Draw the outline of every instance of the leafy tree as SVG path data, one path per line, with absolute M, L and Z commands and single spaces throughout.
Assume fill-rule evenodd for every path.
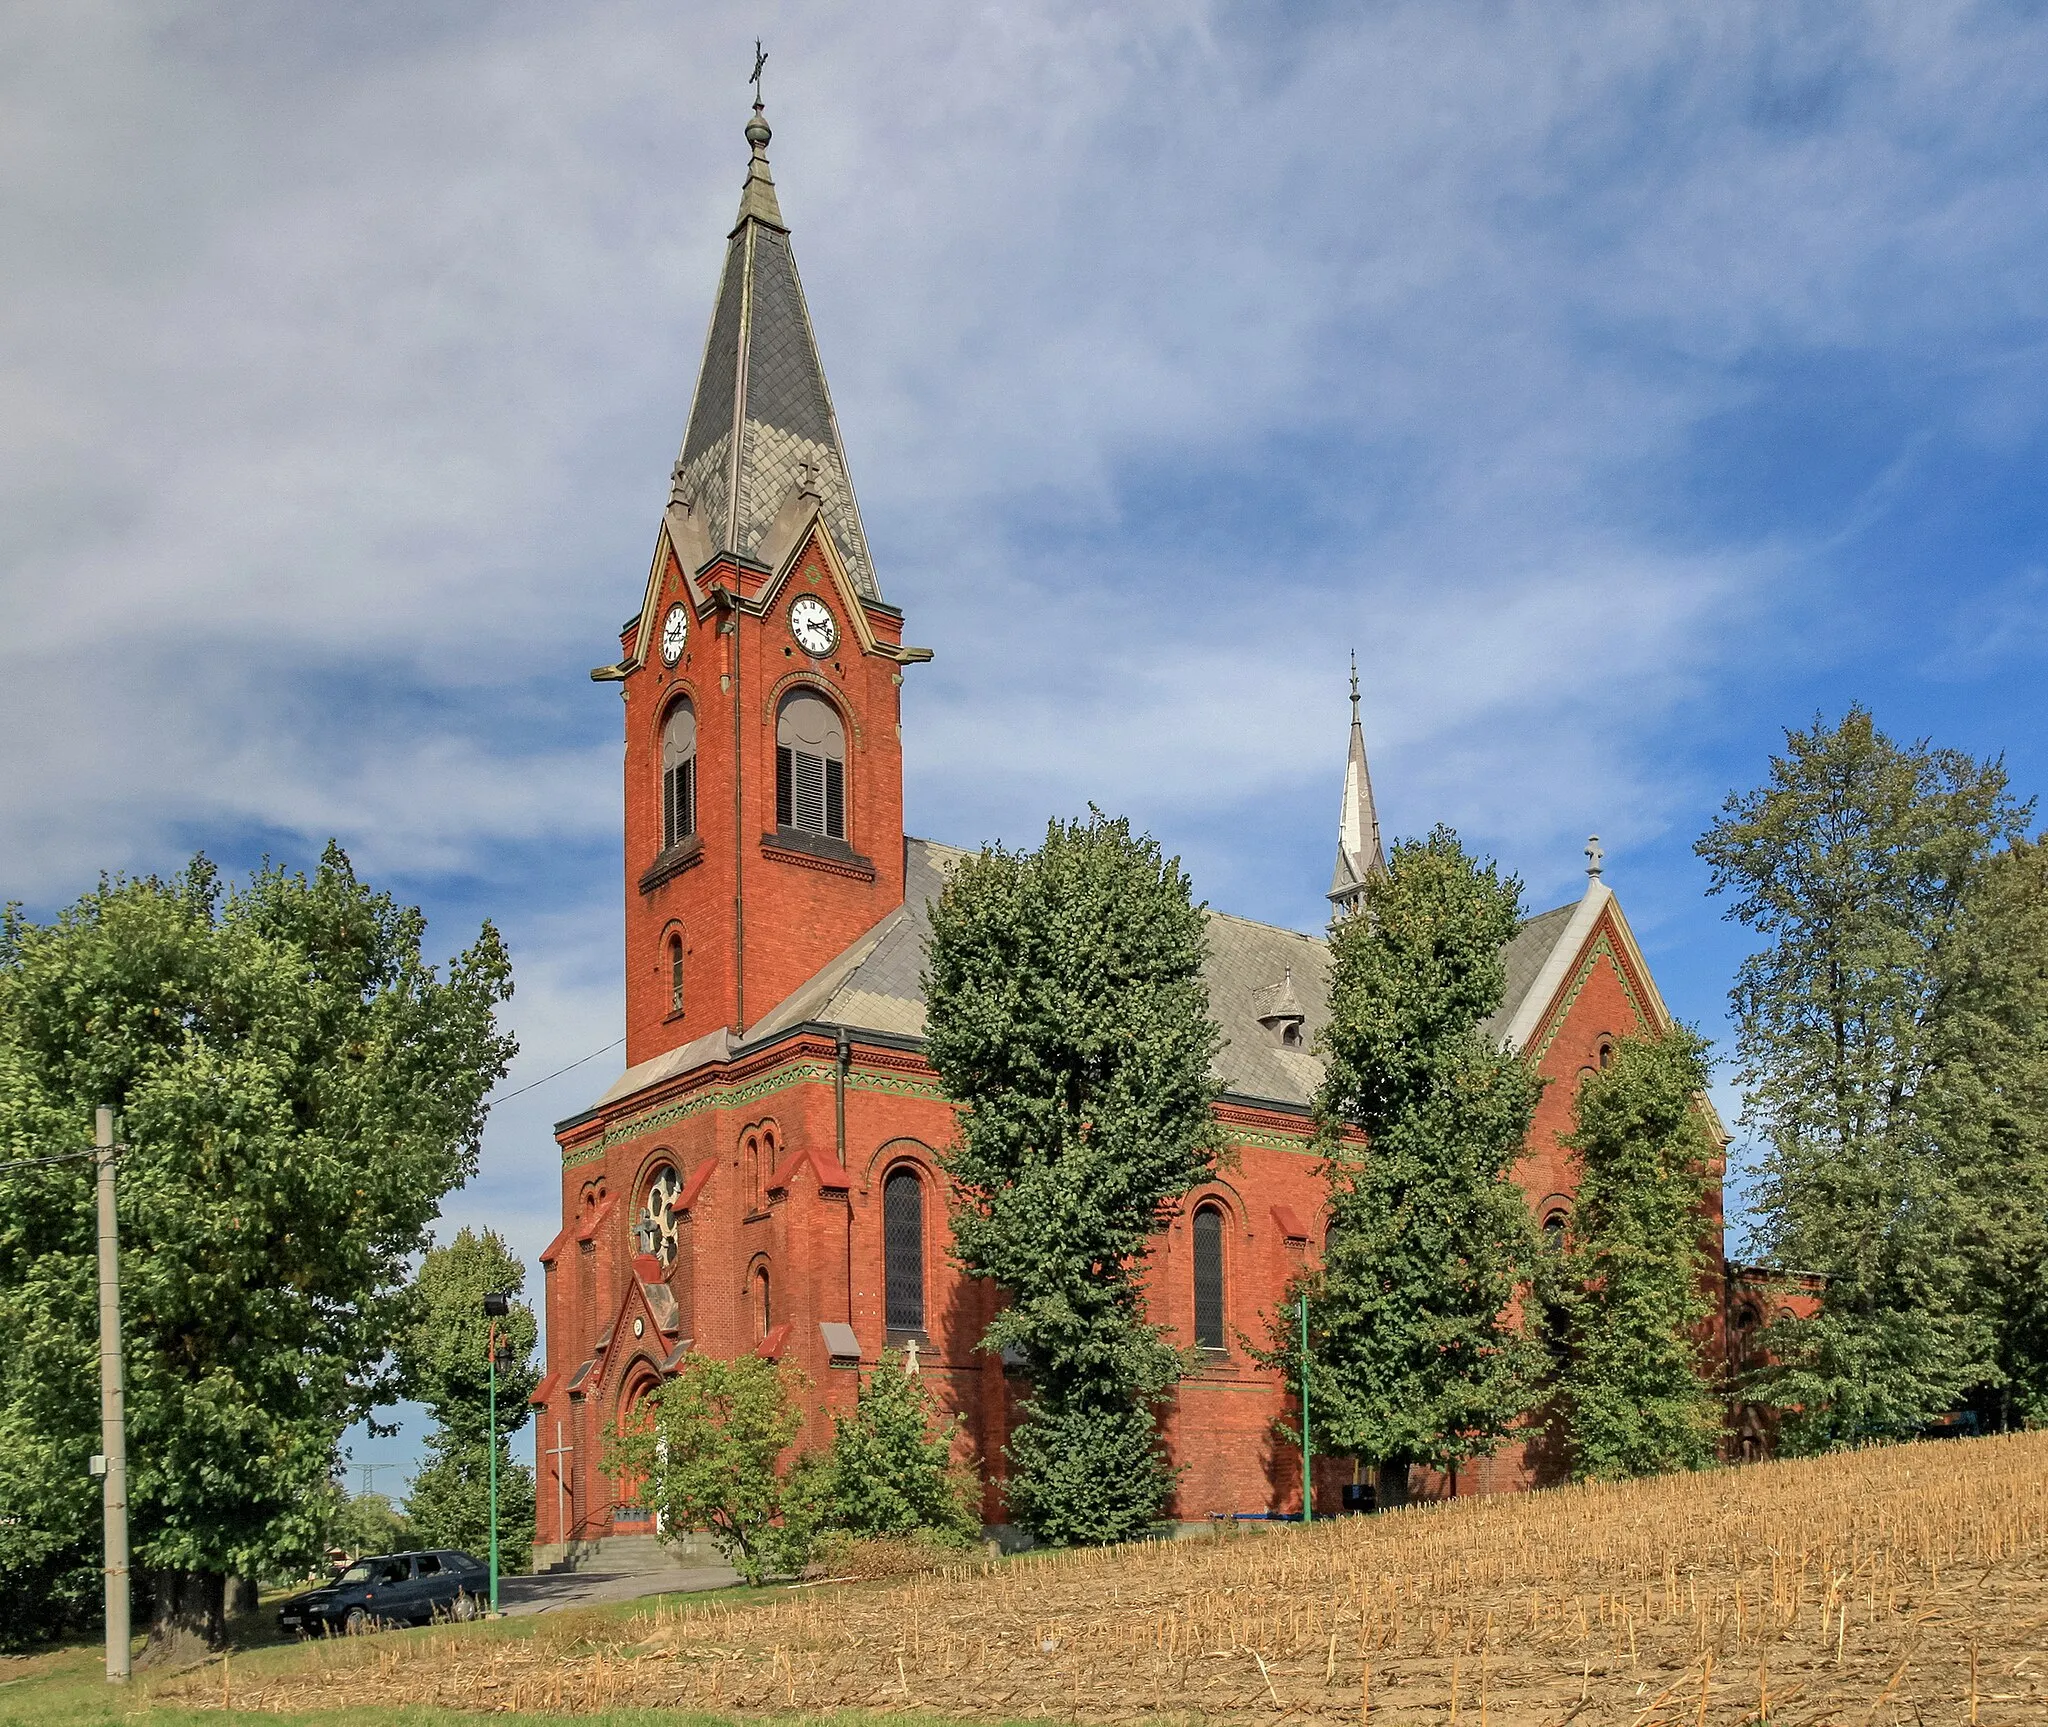
M 353 1495 L 337 1491 L 324 1540 L 328 1547 L 339 1547 L 353 1558 L 404 1551 L 416 1545 L 420 1536 L 409 1518 L 394 1506 L 388 1495 L 370 1492 Z
M 716 1546 L 750 1584 L 759 1585 L 768 1575 L 798 1572 L 807 1560 L 821 1520 L 821 1486 L 816 1466 L 799 1459 L 785 1473 L 781 1462 L 803 1424 L 792 1395 L 802 1382 L 794 1372 L 752 1355 L 726 1360 L 693 1354 L 608 1437 L 607 1470 L 657 1512 L 666 1531 L 709 1530 Z
M 425 1463 L 411 1483 L 406 1508 L 423 1541 L 484 1556 L 489 1546 L 489 1443 L 497 1446 L 501 1561 L 506 1570 L 521 1570 L 529 1563 L 534 1533 L 535 1478 L 529 1466 L 512 1462 L 508 1439 L 529 1419 L 528 1399 L 538 1381 L 536 1320 L 530 1305 L 514 1300 L 507 1316 L 495 1322 L 499 1351 L 496 1434 L 488 1437 L 490 1322 L 481 1310 L 487 1292 L 524 1290 L 525 1266 L 496 1232 L 462 1229 L 449 1244 L 427 1253 L 415 1281 L 415 1318 L 398 1341 L 396 1354 L 407 1392 L 428 1407 L 435 1422 Z
M 442 974 L 422 957 L 423 918 L 362 884 L 333 845 L 311 879 L 269 865 L 230 890 L 202 857 L 176 879 L 109 880 L 46 926 L 10 910 L 0 928 L 0 1159 L 70 1152 L 89 1140 L 94 1106 L 113 1103 L 124 1121 L 119 1193 L 133 1548 L 157 1604 L 149 1655 L 221 1636 L 224 1577 L 268 1574 L 310 1556 L 320 1540 L 324 1488 L 341 1431 L 393 1394 L 387 1356 L 406 1306 L 406 1273 L 443 1196 L 474 1169 L 486 1097 L 514 1050 L 493 1017 L 512 987 L 506 954 L 491 927 Z M 95 1198 L 90 1163 L 73 1161 L 0 1174 L 0 1525 L 9 1538 L 90 1554 L 99 1543 L 99 1495 L 86 1463 L 98 1446 Z
M 972 1502 L 974 1483 L 952 1464 L 952 1447 L 961 1427 L 958 1418 L 942 1420 L 922 1377 L 906 1374 L 899 1353 L 887 1349 L 860 1388 L 853 1414 L 836 1418 L 826 1491 L 830 1524 L 855 1536 L 887 1536 L 926 1532 L 963 1543 L 979 1533 L 980 1523 Z
M 1321 1038 L 1326 1074 L 1316 1102 L 1330 1196 L 1331 1230 L 1322 1263 L 1295 1286 L 1309 1303 L 1311 1393 L 1320 1447 L 1377 1466 L 1382 1504 L 1402 1503 L 1411 1464 L 1446 1468 L 1494 1449 L 1531 1403 L 1541 1357 L 1511 1316 L 1517 1290 L 1533 1264 L 1535 1243 L 1525 1200 L 1509 1174 L 1524 1147 L 1540 1084 L 1518 1055 L 1495 1048 L 1480 1029 L 1505 994 L 1502 949 L 1520 923 L 1520 883 L 1467 856 L 1453 831 L 1439 825 L 1425 840 L 1396 844 L 1386 873 L 1369 881 L 1360 909 L 1331 928 L 1330 1021 Z M 1269 1360 L 1299 1374 L 1297 1328 L 1285 1313 L 1276 1316 Z
M 1943 952 L 1942 1010 L 1935 1020 L 1934 1063 L 1939 1082 L 1928 1089 L 1932 1134 L 1968 1195 L 1972 1226 L 1962 1240 L 1969 1259 L 1968 1299 L 1992 1332 L 1997 1372 L 1973 1394 L 1979 1412 L 1999 1426 L 2048 1418 L 2048 843 L 2021 839 L 1990 857 Z
M 1995 1316 L 1978 1283 L 2002 1247 L 1995 1224 L 1996 1189 L 2039 1151 L 2007 1144 L 2003 1170 L 1973 1039 L 2006 1003 L 1979 999 L 1975 1015 L 1955 985 L 1983 955 L 1996 853 L 2021 839 L 2032 808 L 2011 798 L 2002 764 L 1888 738 L 1858 706 L 1836 726 L 1790 732 L 1764 786 L 1732 797 L 1696 849 L 1713 869 L 1712 891 L 1731 895 L 1729 915 L 1770 940 L 1743 965 L 1731 997 L 1738 1022 L 1738 1076 L 1748 1098 L 1743 1120 L 1763 1141 L 1757 1190 L 1763 1247 L 1781 1263 L 1829 1274 L 1819 1318 L 1774 1324 L 1765 1340 L 1776 1361 L 1759 1392 L 1788 1408 L 1784 1438 L 1796 1450 L 1908 1435 L 1998 1374 Z M 2001 995 L 1998 961 L 1979 968 L 1980 997 Z
M 1577 1129 L 1566 1140 L 1578 1169 L 1577 1200 L 1563 1246 L 1561 1295 L 1568 1349 L 1560 1380 L 1560 1417 L 1578 1479 L 1613 1479 L 1708 1466 L 1716 1455 L 1723 1416 L 1702 1356 L 1702 1328 L 1710 1316 L 1704 1206 L 1717 1150 L 1700 1105 L 1708 1075 L 1705 1041 L 1683 1027 L 1659 1037 L 1621 1040 L 1609 1067 L 1585 1079 L 1577 1101 Z
M 1216 1154 L 1210 1063 L 1219 1041 L 1203 985 L 1204 923 L 1177 862 L 1097 810 L 1086 822 L 1053 822 L 1036 853 L 989 849 L 961 863 L 935 907 L 927 953 L 928 1055 L 960 1114 L 960 1141 L 944 1160 L 953 1184 L 953 1253 L 965 1270 L 994 1281 L 1010 1298 L 981 1347 L 1022 1351 L 1033 1386 L 1007 1451 L 1011 1516 L 1047 1544 L 1118 1541 L 1142 1532 L 1157 1518 L 1174 1479 L 1158 1444 L 1155 1407 L 1184 1372 L 1184 1358 L 1146 1318 L 1141 1281 L 1161 1212 L 1212 1172 Z

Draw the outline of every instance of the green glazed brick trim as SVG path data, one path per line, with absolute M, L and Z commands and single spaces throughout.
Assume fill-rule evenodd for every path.
M 1224 1136 L 1231 1145 L 1308 1155 L 1313 1149 L 1312 1137 L 1306 1134 L 1290 1134 L 1269 1130 L 1247 1129 L 1223 1123 Z
M 742 1085 L 718 1086 L 607 1125 L 601 1137 L 564 1156 L 563 1166 L 568 1169 L 602 1158 L 611 1146 L 647 1133 L 658 1132 L 708 1110 L 742 1109 L 793 1087 L 806 1084 L 832 1084 L 835 1075 L 833 1065 L 805 1060 L 775 1068 Z M 906 1075 L 864 1073 L 856 1069 L 848 1075 L 848 1089 L 944 1102 L 943 1090 L 933 1082 Z
M 1628 974 L 1611 943 L 1607 932 L 1603 930 L 1583 961 L 1566 996 L 1548 1023 L 1532 1059 L 1532 1065 L 1541 1065 L 1597 964 L 1604 957 L 1610 964 L 1640 1025 L 1647 1026 L 1652 1023 L 1639 998 Z

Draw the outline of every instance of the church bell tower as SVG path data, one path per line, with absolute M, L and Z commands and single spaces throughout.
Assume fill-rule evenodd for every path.
M 734 1042 L 904 900 L 900 699 L 903 666 L 932 656 L 901 644 L 902 614 L 881 597 L 766 151 L 772 135 L 758 101 L 744 133 L 751 153 L 685 432 L 639 613 L 622 629 L 620 660 L 591 674 L 621 687 L 625 713 L 624 803 L 628 1066 L 722 1031 Z

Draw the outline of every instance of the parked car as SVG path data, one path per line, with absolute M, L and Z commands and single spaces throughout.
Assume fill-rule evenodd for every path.
M 360 1558 L 330 1584 L 290 1597 L 279 1606 L 279 1622 L 284 1629 L 306 1635 L 334 1632 L 360 1633 L 396 1625 L 425 1623 L 440 1617 L 464 1622 L 480 1616 L 488 1606 L 488 1569 L 482 1562 L 460 1551 L 436 1550 Z

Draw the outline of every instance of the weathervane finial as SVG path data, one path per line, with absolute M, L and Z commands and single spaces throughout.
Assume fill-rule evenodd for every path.
M 1355 648 L 1350 654 L 1350 698 L 1353 709 L 1353 722 L 1358 723 L 1360 697 Z
M 749 81 L 755 88 L 755 108 L 758 112 L 763 106 L 762 76 L 767 56 L 763 49 L 761 41 L 757 38 L 754 65 Z

